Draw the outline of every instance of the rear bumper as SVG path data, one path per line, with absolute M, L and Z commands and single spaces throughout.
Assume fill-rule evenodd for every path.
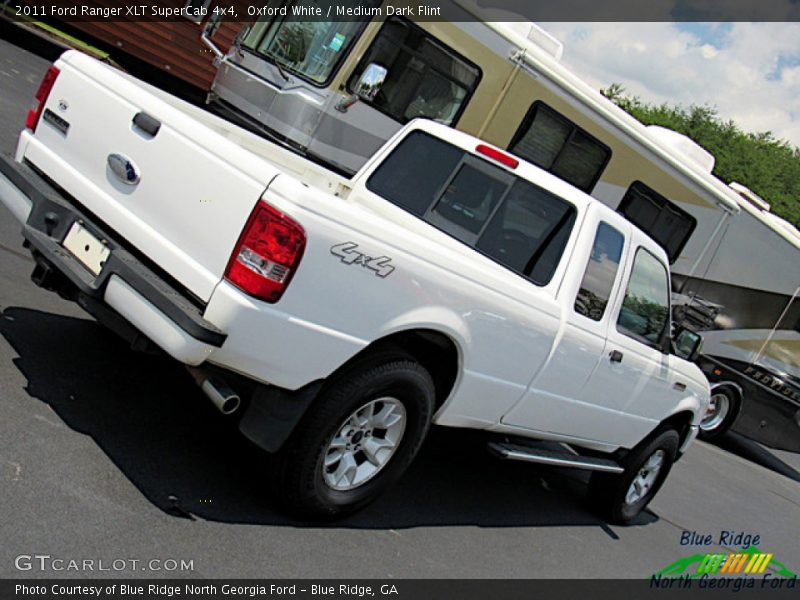
M 37 263 L 32 279 L 38 284 L 75 300 L 90 313 L 126 337 L 142 334 L 180 362 L 195 366 L 208 361 L 225 368 L 251 351 L 254 356 L 268 354 L 261 345 L 264 314 L 252 306 L 253 302 L 224 286 L 212 309 L 224 320 L 229 319 L 233 337 L 239 336 L 242 350 L 221 347 L 229 335 L 202 317 L 205 307 L 124 247 L 108 233 L 109 229 L 81 209 L 28 165 L 13 162 L 0 154 L 0 200 L 23 225 L 23 236 Z M 320 379 L 286 389 L 272 385 L 256 385 L 239 422 L 239 429 L 252 443 L 272 453 L 281 447 L 314 400 L 322 385 Z M 98 239 L 105 241 L 110 253 L 97 277 L 61 245 L 73 224 L 78 221 Z M 315 329 L 295 323 L 287 332 L 288 320 L 275 317 L 271 321 L 278 337 L 286 331 L 286 338 L 298 338 L 298 348 L 305 346 L 318 347 L 324 354 L 330 347 L 330 336 L 322 336 L 322 341 L 308 338 Z M 259 371 L 258 365 L 250 365 L 252 372 Z M 295 381 L 303 380 L 298 372 Z M 238 368 L 243 375 L 251 375 Z
M 45 288 L 55 281 L 66 282 L 75 290 L 78 302 L 86 306 L 92 300 L 104 301 L 138 330 L 176 359 L 186 364 L 197 365 L 203 362 L 226 341 L 226 334 L 202 317 L 203 306 L 168 278 L 147 264 L 117 241 L 101 223 L 75 205 L 61 192 L 26 164 L 21 164 L 0 155 L 0 199 L 23 225 L 23 236 L 37 263 L 34 280 Z M 97 238 L 104 241 L 110 253 L 99 274 L 95 275 L 61 245 L 72 225 L 79 222 Z

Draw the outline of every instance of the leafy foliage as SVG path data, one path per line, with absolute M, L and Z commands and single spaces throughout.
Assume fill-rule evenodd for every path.
M 771 211 L 800 228 L 800 148 L 794 147 L 784 140 L 776 139 L 771 132 L 749 133 L 742 131 L 733 120 L 722 120 L 714 107 L 694 105 L 688 107 L 667 104 L 655 105 L 644 103 L 640 98 L 626 95 L 624 87 L 618 83 L 614 83 L 600 92 L 645 125 L 656 125 L 672 129 L 689 137 L 715 156 L 716 162 L 713 174 L 726 183 L 736 181 L 748 187 L 771 204 Z
M 626 294 L 619 316 L 619 325 L 631 333 L 653 343 L 657 343 L 668 319 L 668 307 L 654 302 L 644 297 L 630 294 Z

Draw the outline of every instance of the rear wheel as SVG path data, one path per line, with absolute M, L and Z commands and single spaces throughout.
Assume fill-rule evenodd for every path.
M 636 517 L 649 503 L 656 494 L 665 480 L 674 462 L 679 446 L 679 435 L 675 430 L 669 429 L 658 433 L 649 441 L 634 449 L 621 461 L 624 471 L 620 474 L 613 474 L 598 472 L 592 474 L 589 487 L 589 500 L 600 515 L 614 523 L 627 523 Z
M 730 429 L 738 413 L 739 404 L 738 394 L 730 387 L 724 385 L 713 388 L 708 408 L 699 425 L 698 437 L 705 441 L 712 441 L 719 438 Z
M 416 455 L 429 429 L 435 402 L 435 388 L 429 373 L 413 360 L 399 356 L 395 358 L 374 360 L 351 369 L 335 380 L 322 393 L 295 432 L 275 458 L 278 492 L 283 503 L 290 512 L 317 518 L 335 518 L 356 511 L 375 499 L 401 476 Z

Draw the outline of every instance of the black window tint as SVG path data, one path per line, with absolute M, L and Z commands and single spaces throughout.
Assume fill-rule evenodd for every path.
M 429 118 L 449 125 L 454 124 L 479 81 L 480 73 L 478 67 L 464 59 L 417 27 L 403 20 L 391 17 L 383 26 L 349 82 L 349 88 L 352 92 L 358 78 L 370 63 L 377 63 L 389 70 L 386 79 L 374 98 L 365 101 L 402 123 L 418 117 Z
M 537 250 L 529 260 L 530 270 L 529 279 L 540 285 L 546 285 L 550 281 L 561 258 L 575 222 L 576 211 L 571 208 L 562 217 L 553 229 L 549 237 L 538 246 Z
M 512 186 L 505 200 L 490 221 L 477 243 L 478 248 L 499 262 L 524 275 L 539 285 L 546 285 L 550 280 L 560 259 L 574 223 L 575 212 L 574 207 L 565 201 L 526 181 L 517 179 Z
M 537 101 L 532 106 L 515 136 L 509 148 L 513 153 L 546 170 L 584 191 L 591 191 L 611 156 L 611 150 L 598 140 L 552 109 L 541 102 Z
M 617 273 L 624 243 L 624 238 L 621 233 L 606 223 L 601 222 L 598 227 L 591 253 L 581 285 L 575 301 L 574 308 L 576 312 L 593 320 L 600 321 L 603 317 Z
M 618 319 L 618 329 L 623 333 L 650 345 L 658 344 L 665 329 L 668 325 L 669 309 L 669 282 L 665 266 L 652 254 L 640 248 L 636 254 L 622 307 Z
M 422 216 L 431 205 L 461 159 L 464 154 L 462 150 L 443 141 L 418 131 L 411 133 L 392 153 L 373 174 L 367 183 L 367 187 L 393 203 L 418 216 Z
M 410 134 L 376 170 L 367 181 L 367 188 L 481 252 L 539 285 L 547 285 L 561 259 L 575 221 L 576 210 L 570 203 L 487 161 L 422 132 L 417 131 Z
M 630 187 L 619 206 L 618 211 L 645 232 L 666 250 L 671 264 L 675 262 L 695 227 L 697 222 L 692 216 L 641 182 L 634 182 Z
M 468 164 L 463 164 L 447 187 L 433 210 L 450 221 L 474 234 L 478 234 L 507 188 L 507 183 L 492 177 L 488 174 Z

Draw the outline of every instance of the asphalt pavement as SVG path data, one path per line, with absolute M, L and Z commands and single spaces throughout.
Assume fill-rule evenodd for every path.
M 611 526 L 596 518 L 585 502 L 586 477 L 583 473 L 494 460 L 478 437 L 459 431 L 434 430 L 415 464 L 395 488 L 361 514 L 331 525 L 298 522 L 281 514 L 273 503 L 261 453 L 247 444 L 199 392 L 181 367 L 164 357 L 134 353 L 75 306 L 35 287 L 28 278 L 34 264 L 21 245 L 20 225 L 0 207 L 0 513 L 0 577 L 86 577 L 102 573 L 52 569 L 51 559 L 105 561 L 128 561 L 120 576 L 388 578 L 468 577 L 515 578 L 555 577 L 644 578 L 682 557 L 698 552 L 725 551 L 718 541 L 723 530 L 759 535 L 759 548 L 800 573 L 800 456 L 771 450 L 737 436 L 729 436 L 719 447 L 698 442 L 678 464 L 648 511 L 629 527 Z M 4 31 L 0 37 L 0 152 L 11 152 L 33 95 L 54 51 Z M 681 545 L 684 530 L 713 535 L 710 549 Z M 148 564 L 148 560 L 191 562 L 191 570 L 165 571 L 173 563 Z M 36 555 L 49 555 L 44 569 L 26 558 Z

